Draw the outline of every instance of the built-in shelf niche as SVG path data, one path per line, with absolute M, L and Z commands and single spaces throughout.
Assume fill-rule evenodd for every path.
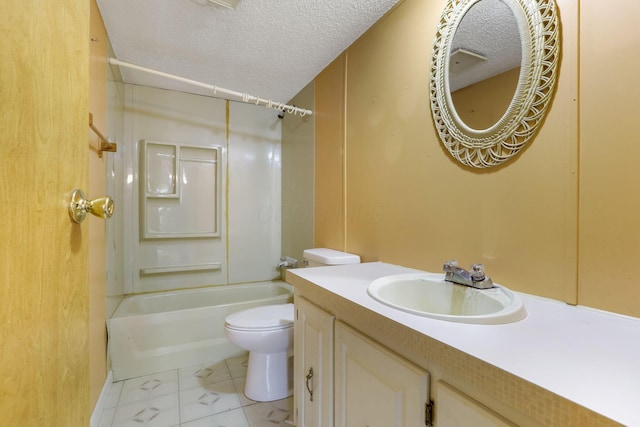
M 221 147 L 217 146 L 208 147 L 143 140 L 141 144 L 141 231 L 143 239 L 164 238 L 189 238 L 220 237 L 220 169 Z

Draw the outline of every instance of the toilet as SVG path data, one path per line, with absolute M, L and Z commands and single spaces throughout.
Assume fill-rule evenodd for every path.
M 251 400 L 265 402 L 283 399 L 292 395 L 292 370 L 294 305 L 290 303 L 256 307 L 240 311 L 227 316 L 225 320 L 224 332 L 227 339 L 239 347 L 249 351 L 249 357 L 244 394 Z M 360 258 L 356 255 L 325 248 L 306 249 L 303 255 L 309 266 L 338 265 L 360 263 Z
M 248 368 L 245 383 L 245 395 L 251 400 L 264 402 L 283 399 L 291 395 L 291 390 L 289 370 L 289 357 L 293 347 L 293 331 L 294 305 L 290 303 L 262 306 L 240 311 L 227 316 L 225 324 L 225 335 L 229 341 L 241 348 L 249 351 Z

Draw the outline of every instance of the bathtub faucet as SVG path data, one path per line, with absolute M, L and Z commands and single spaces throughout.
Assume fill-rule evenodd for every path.
M 451 260 L 444 263 L 443 268 L 445 275 L 445 281 L 480 289 L 486 289 L 494 287 L 494 285 L 490 277 L 486 276 L 485 273 L 483 264 L 473 264 L 469 271 L 459 267 L 456 260 Z
M 281 262 L 278 264 L 278 268 L 297 268 L 298 264 L 298 260 L 292 257 L 286 256 L 282 256 L 280 259 Z

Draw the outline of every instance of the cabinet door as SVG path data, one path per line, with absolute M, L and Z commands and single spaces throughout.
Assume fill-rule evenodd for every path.
M 488 408 L 460 392 L 446 383 L 438 380 L 437 393 L 437 427 L 464 427 L 472 425 L 475 427 L 515 427 L 516 425 L 510 422 Z
M 428 373 L 344 324 L 336 321 L 335 335 L 335 426 L 343 427 L 416 427 L 425 425 L 425 406 L 428 401 Z
M 295 353 L 294 362 L 295 369 L 294 378 L 294 396 L 297 427 L 333 427 L 333 338 L 334 316 L 322 310 L 300 297 L 295 297 L 296 314 L 294 336 L 294 349 Z

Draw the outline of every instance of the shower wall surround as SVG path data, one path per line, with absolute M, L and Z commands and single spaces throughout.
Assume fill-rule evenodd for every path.
M 281 124 L 274 111 L 245 104 L 231 103 L 213 98 L 132 85 L 123 85 L 122 119 L 123 140 L 109 173 L 113 175 L 113 189 L 118 207 L 110 242 L 114 268 L 114 289 L 121 288 L 123 294 L 137 293 L 203 286 L 269 280 L 278 276 L 276 267 L 280 254 L 280 228 Z M 163 222 L 164 211 L 180 210 L 181 220 L 177 222 L 173 216 L 166 218 L 175 222 L 170 226 Z M 143 174 L 150 155 L 155 169 L 149 193 L 149 177 Z M 153 224 L 141 217 L 152 206 Z M 187 210 L 196 210 L 197 224 L 188 219 Z M 118 113 L 110 109 L 109 116 L 117 121 Z M 203 192 L 201 204 L 197 192 Z M 210 213 L 211 223 L 206 222 Z
M 106 194 L 110 195 L 114 200 L 116 207 L 114 214 L 105 224 L 106 254 L 106 318 L 110 317 L 123 297 L 124 291 L 124 265 L 125 255 L 123 246 L 124 238 L 124 227 L 123 222 L 125 217 L 130 217 L 129 211 L 131 203 L 124 203 L 123 199 L 124 187 L 126 183 L 126 177 L 123 171 L 124 164 L 123 159 L 124 146 L 122 143 L 118 151 L 106 156 Z M 124 142 L 124 107 L 125 85 L 115 80 L 111 68 L 107 67 L 106 102 L 107 106 L 106 121 L 106 134 L 116 141 Z

